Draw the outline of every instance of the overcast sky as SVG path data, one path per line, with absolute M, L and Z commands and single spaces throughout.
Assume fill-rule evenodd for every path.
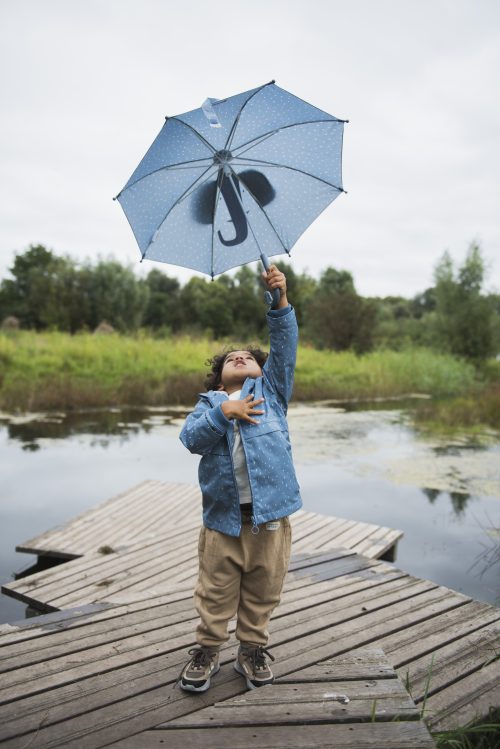
M 80 260 L 112 255 L 143 273 L 156 266 L 185 282 L 194 272 L 140 260 L 139 250 L 120 206 L 111 199 L 123 186 L 163 124 L 165 117 L 199 107 L 206 97 L 224 98 L 275 79 L 277 84 L 339 118 L 350 120 L 344 135 L 343 178 L 346 191 L 309 228 L 291 251 L 293 266 L 317 276 L 328 265 L 352 271 L 358 291 L 363 295 L 414 294 L 431 285 L 433 268 L 445 249 L 461 264 L 471 240 L 479 240 L 490 268 L 486 287 L 500 291 L 500 1 L 489 0 L 181 0 L 0 0 L 1 82 L 0 278 L 5 276 L 15 254 L 36 242 Z

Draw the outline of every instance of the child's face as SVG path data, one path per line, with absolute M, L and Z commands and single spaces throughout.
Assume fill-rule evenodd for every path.
M 256 378 L 262 375 L 262 370 L 254 357 L 249 351 L 232 351 L 225 358 L 221 374 L 221 389 L 227 390 L 228 388 L 239 389 L 235 387 L 237 385 L 241 386 L 247 377 Z

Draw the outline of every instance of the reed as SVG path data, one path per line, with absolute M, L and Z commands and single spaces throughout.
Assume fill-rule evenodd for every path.
M 472 435 L 494 430 L 500 430 L 500 383 L 496 382 L 480 387 L 476 387 L 459 396 L 446 399 L 439 399 L 425 403 L 419 403 L 413 414 L 414 423 L 423 431 L 434 433 L 453 433 L 457 431 L 466 432 Z
M 58 332 L 0 332 L 0 407 L 7 410 L 73 409 L 125 405 L 192 404 L 203 385 L 206 359 L 231 343 L 187 336 L 154 338 L 142 331 L 132 337 L 115 333 L 103 335 L 80 333 L 73 336 Z M 361 356 L 348 352 L 319 351 L 302 344 L 298 353 L 294 400 L 343 399 L 399 396 L 415 392 L 438 396 L 459 394 L 470 390 L 476 380 L 473 366 L 451 356 L 424 349 L 401 351 L 377 351 Z M 240 342 L 231 342 L 236 346 L 245 345 Z

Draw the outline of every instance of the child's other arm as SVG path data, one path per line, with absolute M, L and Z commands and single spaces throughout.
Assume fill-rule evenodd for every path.
M 232 423 L 225 415 L 220 405 L 213 407 L 206 401 L 200 400 L 197 404 L 193 412 L 188 416 L 180 433 L 180 440 L 191 453 L 202 454 L 209 452 L 216 444 L 219 440 L 225 436 L 227 430 Z
M 269 310 L 267 317 L 270 335 L 270 354 L 263 368 L 263 372 L 278 395 L 285 410 L 292 394 L 298 337 L 298 329 L 294 310 L 288 302 L 286 290 L 286 277 L 273 264 L 267 273 L 262 274 L 265 282 L 270 290 L 278 287 L 280 291 L 280 301 L 276 309 Z

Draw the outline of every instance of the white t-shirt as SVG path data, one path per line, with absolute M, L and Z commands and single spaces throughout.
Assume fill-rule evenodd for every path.
M 234 429 L 234 443 L 232 452 L 232 456 L 238 490 L 239 494 L 240 504 L 243 504 L 252 502 L 251 488 L 250 487 L 246 458 L 240 435 L 239 423 L 237 419 L 233 419 Z M 231 400 L 240 400 L 241 390 L 232 393 L 227 397 Z

